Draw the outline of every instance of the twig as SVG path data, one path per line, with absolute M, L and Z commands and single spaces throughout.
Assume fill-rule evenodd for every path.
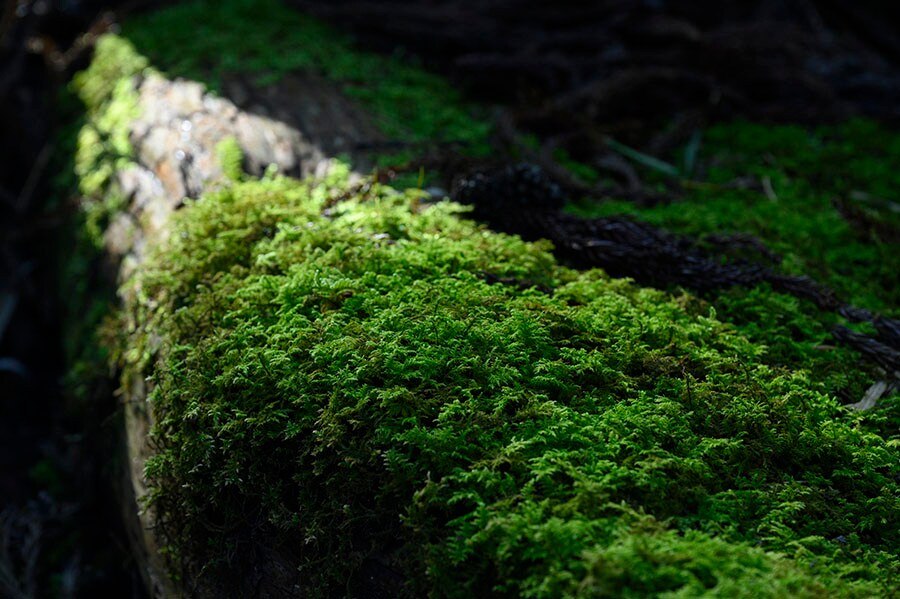
M 537 152 L 522 142 L 522 135 L 516 128 L 510 114 L 505 110 L 498 110 L 495 114 L 496 130 L 505 144 L 523 155 L 527 160 L 537 163 L 564 187 L 573 193 L 581 195 L 595 195 L 597 190 L 579 180 L 566 169 L 560 166 L 549 156 L 544 153 Z
M 15 310 L 17 299 L 16 295 L 5 291 L 0 297 L 0 341 L 2 341 L 7 327 Z
M 875 383 L 869 387 L 860 401 L 850 405 L 849 407 L 858 411 L 865 411 L 875 407 L 877 401 L 893 390 L 893 385 L 887 381 L 882 380 Z
M 876 340 L 864 334 L 856 332 L 842 326 L 835 326 L 831 332 L 834 337 L 865 355 L 885 369 L 889 375 L 900 382 L 900 352 L 887 345 Z
M 771 178 L 767 175 L 762 178 L 761 184 L 765 195 L 770 201 L 774 202 L 778 202 L 778 197 L 772 185 Z
M 691 135 L 685 148 L 683 170 L 685 177 L 691 177 L 695 169 L 697 157 L 698 155 L 702 140 L 702 131 L 696 128 Z
M 608 136 L 604 136 L 604 141 L 609 148 L 638 163 L 649 168 L 656 170 L 674 178 L 678 178 L 680 174 L 676 167 L 659 159 L 634 149 L 619 142 Z
M 608 153 L 605 155 L 597 157 L 594 161 L 594 165 L 599 168 L 620 176 L 624 178 L 627 188 L 632 191 L 637 191 L 641 189 L 642 185 L 639 177 L 634 169 L 623 157 L 613 153 Z

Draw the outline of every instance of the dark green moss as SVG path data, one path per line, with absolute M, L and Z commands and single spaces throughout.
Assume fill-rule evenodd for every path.
M 684 197 L 672 204 L 643 208 L 621 201 L 575 204 L 573 211 L 588 216 L 628 213 L 676 232 L 701 238 L 710 234 L 751 233 L 783 257 L 783 272 L 808 275 L 833 289 L 845 301 L 896 317 L 900 298 L 900 236 L 900 180 L 900 135 L 869 121 L 857 120 L 809 131 L 800 127 L 737 123 L 717 126 L 706 132 L 700 154 L 707 182 L 688 184 Z M 812 303 L 774 292 L 767 285 L 749 289 L 733 289 L 704 298 L 715 307 L 719 318 L 734 324 L 757 345 L 766 347 L 769 364 L 803 368 L 831 394 L 839 394 L 846 403 L 858 401 L 879 373 L 852 351 L 835 345 L 828 330 L 835 324 L 848 324 L 836 315 L 818 310 Z
M 714 127 L 705 133 L 700 162 L 707 164 L 706 182 L 689 187 L 682 201 L 641 209 L 625 201 L 578 206 L 576 210 L 591 217 L 626 212 L 638 214 L 642 219 L 688 235 L 699 236 L 714 233 L 752 233 L 784 257 L 785 272 L 810 275 L 838 292 L 843 299 L 860 306 L 895 314 L 900 301 L 900 287 L 896 273 L 900 271 L 900 153 L 900 135 L 869 121 L 858 120 L 810 131 L 799 127 L 737 123 Z M 755 181 L 771 188 L 768 195 L 751 183 Z
M 114 311 L 115 282 L 105 278 L 104 259 L 99 246 L 102 227 L 106 219 L 89 201 L 82 198 L 81 211 L 67 211 L 68 220 L 59 230 L 59 302 L 63 326 L 62 336 L 63 354 L 67 372 L 64 380 L 65 396 L 69 403 L 67 409 L 79 418 L 96 413 L 109 391 L 109 349 L 101 340 L 100 328 L 104 318 Z M 57 136 L 51 171 L 56 173 L 51 183 L 50 205 L 59 208 L 70 206 L 74 198 L 78 197 L 79 179 L 76 170 L 79 135 L 89 119 L 73 88 L 64 88 L 59 95 L 57 103 L 61 125 Z
M 262 87 L 275 83 L 289 73 L 300 70 L 311 70 L 339 83 L 346 93 L 359 99 L 370 110 L 383 133 L 394 141 L 417 142 L 458 142 L 470 153 L 481 156 L 490 152 L 487 138 L 490 128 L 485 119 L 475 115 L 477 108 L 463 103 L 456 89 L 443 79 L 425 72 L 406 61 L 354 50 L 347 37 L 339 34 L 324 24 L 292 10 L 277 0 L 242 0 L 200 1 L 182 3 L 126 22 L 122 33 L 156 66 L 171 76 L 180 76 L 205 82 L 213 91 L 221 91 L 223 79 L 236 74 L 256 74 L 256 84 Z M 410 157 L 409 151 L 388 160 L 394 163 Z

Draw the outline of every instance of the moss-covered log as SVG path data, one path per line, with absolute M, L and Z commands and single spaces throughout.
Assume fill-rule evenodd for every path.
M 144 299 L 128 307 L 136 328 L 126 343 L 134 355 L 131 373 L 153 372 L 157 452 L 147 467 L 154 501 L 171 549 L 194 568 L 251 575 L 246 569 L 262 545 L 286 543 L 298 557 L 297 585 L 326 594 L 375 563 L 398 573 L 412 594 L 605 595 L 747 591 L 750 596 L 879 594 L 893 584 L 898 528 L 897 452 L 879 437 L 856 430 L 848 416 L 802 372 L 773 368 L 748 341 L 711 316 L 691 314 L 677 299 L 594 273 L 577 274 L 555 266 L 546 249 L 492 233 L 458 219 L 451 204 L 415 210 L 415 198 L 380 187 L 326 210 L 323 188 L 284 179 L 242 184 L 206 197 L 180 213 L 173 242 L 137 280 Z M 552 286 L 553 295 L 485 282 L 484 273 Z
M 142 234 L 118 244 L 132 260 L 121 280 L 122 307 L 110 323 L 131 428 L 132 476 L 141 499 L 150 563 L 161 592 L 209 596 L 744 596 L 749 597 L 892 596 L 900 580 L 900 457 L 892 411 L 867 421 L 835 400 L 834 387 L 853 377 L 849 350 L 816 351 L 814 339 L 823 329 L 793 301 L 763 288 L 727 300 L 730 314 L 782 314 L 772 323 L 746 317 L 738 327 L 717 317 L 712 305 L 685 292 L 651 290 L 595 270 L 578 272 L 557 264 L 548 245 L 488 231 L 458 205 L 358 178 L 333 161 L 327 175 L 300 180 L 270 172 L 259 178 L 235 172 L 250 150 L 230 137 L 213 161 L 215 187 L 170 203 L 161 220 L 129 219 Z M 105 38 L 92 69 L 78 81 L 89 110 L 79 170 L 98 239 L 123 239 L 109 233 L 135 199 L 124 193 L 121 174 L 142 160 L 128 132 L 140 113 L 139 91 L 151 78 L 146 62 L 118 38 Z M 437 118 L 451 124 L 460 115 L 452 104 Z M 485 127 L 465 129 L 481 144 Z

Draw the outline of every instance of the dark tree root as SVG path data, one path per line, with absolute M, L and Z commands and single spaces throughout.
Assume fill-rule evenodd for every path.
M 856 332 L 842 326 L 835 326 L 831 331 L 835 339 L 855 349 L 880 366 L 895 380 L 900 380 L 900 351 L 895 347 L 889 346 L 884 338 L 876 339 L 864 334 Z

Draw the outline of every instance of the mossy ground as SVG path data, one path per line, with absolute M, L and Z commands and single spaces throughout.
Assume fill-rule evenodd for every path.
M 633 203 L 613 201 L 575 206 L 575 212 L 591 216 L 626 213 L 637 213 L 642 219 L 681 233 L 699 237 L 706 234 L 751 233 L 764 241 L 773 250 L 782 255 L 784 272 L 809 275 L 832 288 L 844 299 L 859 306 L 896 315 L 900 299 L 900 286 L 896 275 L 900 270 L 900 191 L 900 133 L 859 118 L 839 125 L 825 126 L 812 130 L 796 126 L 776 126 L 739 122 L 707 129 L 699 159 L 707 165 L 704 181 L 689 188 L 681 201 L 649 208 L 638 208 Z M 742 178 L 746 182 L 766 182 L 772 191 L 767 195 L 754 185 L 730 186 Z
M 557 265 L 547 247 L 483 230 L 453 204 L 424 205 L 416 195 L 376 184 L 333 205 L 347 185 L 340 172 L 318 184 L 276 177 L 235 183 L 188 205 L 177 214 L 171 239 L 129 284 L 141 291 L 120 317 L 129 325 L 119 347 L 127 377 L 152 374 L 157 454 L 146 467 L 171 556 L 206 574 L 228 572 L 259 543 L 284 543 L 300 555 L 311 593 L 338 591 L 368 557 L 386 560 L 409 580 L 409 594 L 543 596 L 892 596 L 900 582 L 900 473 L 896 399 L 862 418 L 841 406 L 836 393 L 860 394 L 871 377 L 848 349 L 815 349 L 827 339 L 827 317 L 795 299 L 759 287 L 700 299 L 680 290 L 652 291 L 595 271 L 579 273 Z M 690 233 L 730 230 L 757 233 L 786 256 L 785 270 L 815 274 L 859 305 L 888 311 L 896 306 L 896 281 L 886 276 L 898 258 L 877 230 L 856 231 L 830 209 L 832 195 L 863 191 L 881 223 L 898 171 L 890 166 L 897 137 L 855 123 L 821 132 L 737 124 L 707 133 L 710 186 L 691 192 L 682 205 L 641 211 L 642 217 Z M 386 121 L 424 139 L 486 139 L 487 129 L 469 116 L 439 80 L 405 67 L 380 72 L 322 27 L 273 3 L 184 4 L 125 26 L 125 33 L 172 74 L 220 77 L 227 70 L 268 68 L 266 77 L 310 65 L 349 82 Z M 397 112 L 398 94 L 415 104 L 434 94 L 446 119 L 405 120 Z M 764 194 L 718 185 L 744 172 L 770 177 L 778 210 Z M 92 121 L 101 123 L 116 85 L 94 99 Z M 532 282 L 535 288 L 488 283 L 496 277 Z M 590 212 L 634 210 L 629 205 L 608 203 Z M 859 268 L 845 274 L 842 254 Z M 176 39 L 159 45 L 161 27 Z M 867 162 L 859 148 L 879 152 Z
M 211 90 L 221 92 L 224 80 L 230 75 L 252 73 L 260 87 L 276 83 L 289 72 L 304 69 L 312 70 L 339 84 L 345 93 L 358 99 L 373 115 L 377 125 L 391 141 L 413 144 L 457 143 L 472 155 L 485 155 L 491 151 L 486 138 L 491 126 L 483 119 L 477 117 L 478 107 L 463 103 L 457 90 L 442 78 L 428 73 L 398 56 L 391 58 L 354 49 L 349 39 L 326 25 L 292 10 L 277 0 L 243 0 L 205 1 L 201 0 L 184 3 L 134 19 L 125 24 L 122 34 L 167 75 L 184 77 L 204 82 Z M 413 155 L 408 149 L 391 156 L 381 156 L 383 163 L 397 163 Z
M 591 217 L 628 213 L 675 232 L 702 239 L 709 234 L 751 233 L 784 258 L 779 268 L 786 273 L 810 276 L 834 290 L 840 299 L 894 318 L 900 316 L 900 192 L 900 134 L 871 121 L 859 120 L 811 129 L 795 126 L 777 126 L 740 122 L 717 126 L 706 131 L 698 160 L 707 167 L 703 183 L 690 183 L 680 201 L 647 208 L 623 201 L 573 203 L 572 212 Z M 833 347 L 828 330 L 834 324 L 849 324 L 835 315 L 820 311 L 812 302 L 773 292 L 767 285 L 750 289 L 736 288 L 705 298 L 714 305 L 720 318 L 729 321 L 756 342 L 767 346 L 770 358 L 786 365 L 799 364 L 815 373 L 815 379 L 826 382 L 828 390 L 848 401 L 857 401 L 877 374 L 858 361 L 855 352 Z M 769 187 L 769 193 L 759 189 L 760 182 Z

